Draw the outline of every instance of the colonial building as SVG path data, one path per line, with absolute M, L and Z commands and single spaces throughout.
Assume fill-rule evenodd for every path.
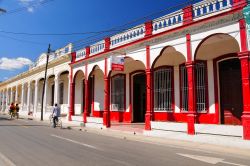
M 44 103 L 45 117 L 50 113 L 53 103 L 59 103 L 63 113 L 67 115 L 68 121 L 79 120 L 88 123 L 100 123 L 107 127 L 112 126 L 112 122 L 130 123 L 145 122 L 145 130 L 150 130 L 160 124 L 171 122 L 186 124 L 186 130 L 188 134 L 195 134 L 196 124 L 217 124 L 218 127 L 235 125 L 242 126 L 244 139 L 250 139 L 250 90 L 249 75 L 250 71 L 249 54 L 250 41 L 248 35 L 249 14 L 246 0 L 205 0 L 164 16 L 137 26 L 103 40 L 80 50 L 74 50 L 71 44 L 61 49 L 51 56 L 48 68 L 48 77 L 44 81 L 45 60 L 46 54 L 41 55 L 34 66 L 28 71 L 4 82 L 0 83 L 1 101 L 1 111 L 7 111 L 9 103 L 14 102 L 21 104 L 21 114 L 32 112 L 34 117 L 40 117 L 41 111 L 42 86 L 45 81 L 45 99 Z

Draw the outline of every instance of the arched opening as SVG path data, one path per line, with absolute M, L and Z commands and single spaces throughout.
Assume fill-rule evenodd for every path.
M 68 113 L 69 97 L 69 71 L 65 71 L 59 74 L 58 94 L 58 104 L 60 105 L 61 111 L 62 114 L 66 114 Z
M 80 70 L 78 71 L 77 71 L 74 77 L 75 89 L 74 88 L 75 93 L 75 97 L 74 95 L 75 101 L 75 115 L 82 115 L 84 111 L 84 94 L 85 94 L 84 73 Z
M 186 59 L 180 52 L 176 51 L 174 47 L 170 46 L 166 46 L 168 47 L 163 48 L 159 56 L 155 60 L 152 67 L 153 87 L 153 108 L 155 120 L 159 120 L 176 121 L 174 113 L 178 113 L 183 111 L 187 111 L 188 107 L 187 103 L 188 99 L 187 82 L 187 72 L 185 64 Z
M 98 67 L 100 66 L 95 66 L 89 76 L 88 81 L 88 102 L 88 115 L 91 116 L 98 117 L 102 117 L 104 108 L 104 75 L 103 71 Z
M 232 124 L 234 125 L 241 124 L 242 104 L 242 96 L 241 73 L 241 69 L 240 62 L 236 54 L 240 51 L 239 45 L 235 38 L 227 34 L 214 34 L 207 37 L 199 44 L 195 53 L 195 58 L 196 66 L 195 64 L 196 90 L 196 108 L 198 112 L 203 110 L 200 109 L 201 105 L 206 105 L 205 111 L 214 115 L 213 121 L 212 119 L 211 122 L 224 124 Z M 199 68 L 199 64 L 204 64 L 204 68 Z

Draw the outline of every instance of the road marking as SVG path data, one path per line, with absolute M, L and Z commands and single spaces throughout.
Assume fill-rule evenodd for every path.
M 57 135 L 51 134 L 52 137 L 54 137 L 64 140 L 77 144 L 90 148 L 98 150 L 100 150 L 100 149 L 94 146 L 87 144 L 83 143 L 70 139 L 62 137 Z
M 224 161 L 224 159 L 220 158 L 218 158 L 206 156 L 192 155 L 188 154 L 176 153 L 181 156 L 182 156 L 196 160 L 198 160 L 206 163 L 213 164 L 222 163 L 230 165 L 239 166 L 247 166 L 245 165 L 234 163 Z
M 5 156 L 0 152 L 0 165 L 11 166 L 17 166 Z

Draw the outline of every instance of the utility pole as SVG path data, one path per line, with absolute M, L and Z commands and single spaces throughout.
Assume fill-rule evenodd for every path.
M 45 73 L 43 85 L 42 97 L 41 108 L 41 121 L 43 121 L 43 111 L 44 97 L 45 87 L 47 76 L 47 72 L 49 57 L 49 55 L 51 51 L 50 47 L 50 43 L 49 45 L 46 58 Z

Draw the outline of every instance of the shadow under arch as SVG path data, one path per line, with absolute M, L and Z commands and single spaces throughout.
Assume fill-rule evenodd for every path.
M 239 44 L 235 38 L 228 34 L 224 33 L 217 33 L 210 35 L 203 39 L 198 45 L 195 51 L 194 58 L 194 60 L 209 60 L 214 59 L 218 57 L 226 54 L 237 53 L 240 51 L 240 48 Z
M 176 50 L 173 46 L 167 46 L 163 48 L 160 53 L 157 57 L 152 64 L 151 68 L 153 68 L 165 65 L 170 66 L 174 66 L 179 65 L 186 62 L 186 59 L 184 55 Z

